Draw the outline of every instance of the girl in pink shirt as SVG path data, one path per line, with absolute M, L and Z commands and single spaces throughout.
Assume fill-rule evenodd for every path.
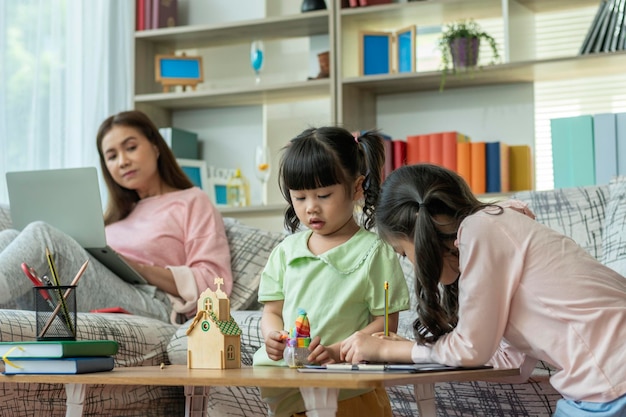
M 557 369 L 550 382 L 565 397 L 558 402 L 555 416 L 626 417 L 626 278 L 600 263 L 569 238 L 538 223 L 523 203 L 515 201 L 498 204 L 486 204 L 477 200 L 464 180 L 454 172 L 434 165 L 420 164 L 400 168 L 392 173 L 383 185 L 376 217 L 379 232 L 399 253 L 408 256 L 415 268 L 418 318 L 414 323 L 416 342 L 395 336 L 387 338 L 357 332 L 342 344 L 341 355 L 347 361 L 441 362 L 448 365 L 471 366 L 488 363 L 496 367 L 520 367 L 525 380 L 538 360 L 546 361 Z

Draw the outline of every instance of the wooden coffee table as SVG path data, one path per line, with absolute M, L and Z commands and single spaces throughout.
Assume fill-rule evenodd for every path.
M 120 385 L 151 385 L 184 386 L 187 397 L 186 417 L 206 417 L 206 399 L 210 386 L 237 386 L 280 387 L 301 388 L 307 409 L 307 416 L 318 417 L 326 417 L 335 416 L 337 405 L 337 394 L 340 389 L 358 389 L 413 384 L 420 417 L 435 417 L 434 384 L 438 382 L 482 380 L 519 375 L 519 369 L 491 369 L 444 371 L 412 374 L 406 373 L 301 373 L 294 369 L 278 367 L 243 367 L 239 369 L 215 370 L 189 369 L 184 365 L 170 365 L 163 368 L 157 366 L 135 367 L 121 367 L 109 372 L 72 375 L 0 375 L 0 383 L 60 383 L 65 385 L 67 397 L 67 408 L 66 417 L 81 417 L 87 385 L 103 384 Z

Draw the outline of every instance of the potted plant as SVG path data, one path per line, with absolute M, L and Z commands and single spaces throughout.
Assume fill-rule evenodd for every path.
M 472 19 L 454 22 L 447 25 L 439 40 L 438 45 L 441 52 L 441 66 L 442 74 L 440 86 L 440 92 L 444 88 L 447 72 L 450 71 L 455 75 L 460 71 L 472 71 L 477 65 L 481 39 L 489 44 L 493 53 L 493 59 L 492 64 L 500 57 L 497 48 L 496 40 L 490 35 L 482 30 L 480 26 Z

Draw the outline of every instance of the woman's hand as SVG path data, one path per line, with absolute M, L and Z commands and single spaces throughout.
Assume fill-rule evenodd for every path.
M 283 359 L 283 353 L 285 349 L 286 345 L 285 341 L 289 334 L 285 331 L 270 331 L 265 339 L 266 350 L 268 357 L 272 360 L 277 361 Z

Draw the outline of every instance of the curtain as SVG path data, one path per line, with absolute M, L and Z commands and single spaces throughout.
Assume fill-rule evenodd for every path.
M 99 167 L 95 138 L 99 124 L 109 115 L 132 107 L 133 69 L 134 2 L 126 0 L 13 0 L 0 2 L 0 203 L 8 203 L 5 173 L 10 171 L 89 166 Z

